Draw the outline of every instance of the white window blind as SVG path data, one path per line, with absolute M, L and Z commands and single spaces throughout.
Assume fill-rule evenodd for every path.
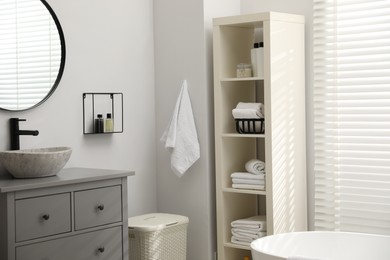
M 32 106 L 41 101 L 48 93 L 56 80 L 60 66 L 61 58 L 61 44 L 56 25 L 49 12 L 43 4 L 37 0 L 0 0 L 0 107 L 13 110 L 16 109 L 24 109 Z
M 314 39 L 314 90 L 315 178 L 315 229 L 320 230 L 337 230 L 390 235 L 390 0 L 314 0 Z

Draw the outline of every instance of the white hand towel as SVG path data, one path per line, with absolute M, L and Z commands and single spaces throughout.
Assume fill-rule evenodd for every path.
M 177 100 L 175 108 L 172 115 L 171 121 L 160 140 L 165 143 L 165 147 L 171 154 L 171 167 L 178 177 L 181 177 L 200 157 L 200 149 L 193 115 L 190 98 L 188 92 L 186 79 L 185 81 L 184 79 L 180 93 Z
M 257 175 L 247 172 L 235 172 L 231 174 L 231 178 L 249 179 L 254 180 L 264 180 L 265 178 L 265 173 L 263 170 L 263 174 L 257 174 Z
M 245 163 L 245 168 L 249 173 L 258 174 L 263 174 L 265 169 L 265 163 L 263 161 L 256 159 L 252 159 Z

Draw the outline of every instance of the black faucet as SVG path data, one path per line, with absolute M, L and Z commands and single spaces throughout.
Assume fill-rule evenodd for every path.
M 10 124 L 11 144 L 11 150 L 19 150 L 20 148 L 20 141 L 19 136 L 22 135 L 28 135 L 37 136 L 39 133 L 39 131 L 35 130 L 19 130 L 19 122 L 22 121 L 26 121 L 26 119 L 12 118 L 10 118 Z

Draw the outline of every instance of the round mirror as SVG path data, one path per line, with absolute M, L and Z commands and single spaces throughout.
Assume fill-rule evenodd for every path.
M 54 91 L 59 83 L 63 73 L 65 62 L 65 45 L 64 36 L 59 22 L 55 14 L 49 5 L 43 0 L 0 0 L 0 109 L 12 111 L 17 111 L 26 110 L 37 106 L 44 102 Z

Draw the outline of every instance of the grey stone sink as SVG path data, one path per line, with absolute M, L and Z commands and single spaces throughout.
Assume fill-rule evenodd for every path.
M 28 149 L 20 150 L 6 151 L 0 152 L 0 162 L 8 172 L 16 178 L 35 178 L 53 176 L 57 174 L 65 165 L 71 156 L 72 149 L 68 147 L 52 147 L 50 148 Z

